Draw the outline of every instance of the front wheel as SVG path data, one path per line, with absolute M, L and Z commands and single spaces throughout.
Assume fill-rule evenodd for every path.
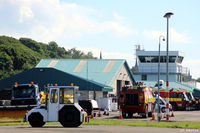
M 41 127 L 45 125 L 45 122 L 43 120 L 43 116 L 39 113 L 32 113 L 28 118 L 29 124 L 33 127 Z

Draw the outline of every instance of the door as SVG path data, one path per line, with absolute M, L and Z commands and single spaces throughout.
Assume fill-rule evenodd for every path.
M 58 96 L 59 92 L 59 88 L 51 88 L 50 93 L 50 97 L 48 107 L 48 121 L 58 121 L 58 117 L 59 105 L 59 94 Z

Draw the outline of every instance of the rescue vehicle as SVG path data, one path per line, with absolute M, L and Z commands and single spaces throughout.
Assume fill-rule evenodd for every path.
M 172 106 L 173 110 L 189 110 L 189 100 L 186 94 L 186 92 L 184 92 L 180 89 L 177 89 L 173 88 L 169 90 L 169 101 Z M 160 89 L 160 96 L 165 100 L 166 100 L 167 94 L 166 89 Z
M 144 84 L 144 82 L 135 82 L 137 83 L 133 86 L 128 86 L 122 87 L 122 90 L 120 91 L 119 102 L 120 107 L 122 111 L 122 115 L 125 119 L 126 118 L 128 114 L 128 117 L 132 117 L 134 113 L 139 113 L 137 114 L 141 116 L 144 118 L 150 117 L 152 116 L 152 112 L 154 107 L 155 98 L 153 96 L 153 91 L 151 88 L 147 88 Z

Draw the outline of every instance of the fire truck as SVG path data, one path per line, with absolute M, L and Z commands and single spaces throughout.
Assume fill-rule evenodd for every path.
M 126 118 L 128 114 L 128 117 L 132 117 L 134 113 L 139 113 L 137 114 L 141 116 L 144 118 L 150 117 L 152 116 L 152 112 L 154 107 L 155 98 L 153 96 L 153 91 L 151 88 L 147 88 L 144 84 L 144 82 L 138 82 L 133 86 L 128 86 L 122 87 L 122 89 L 120 91 L 119 101 L 120 107 L 122 111 L 122 115 L 125 119 Z
M 172 106 L 173 110 L 189 110 L 190 105 L 190 101 L 187 96 L 186 93 L 187 92 L 185 92 L 181 89 L 175 89 L 173 88 L 169 90 L 169 101 Z M 166 89 L 160 89 L 160 96 L 164 99 L 166 100 L 167 94 Z

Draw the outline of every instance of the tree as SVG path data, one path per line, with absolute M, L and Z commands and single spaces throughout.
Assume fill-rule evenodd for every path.
M 199 82 L 200 82 L 200 76 L 199 79 L 198 77 L 196 81 Z

